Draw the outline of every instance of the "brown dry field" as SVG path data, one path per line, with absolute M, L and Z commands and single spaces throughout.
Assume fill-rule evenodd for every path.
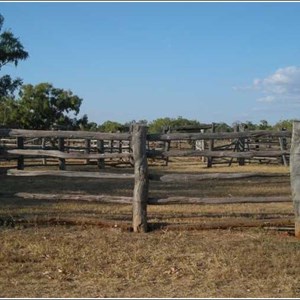
M 269 230 L 262 228 L 229 228 L 225 230 L 187 230 L 183 225 L 204 223 L 211 224 L 218 221 L 239 220 L 252 220 L 293 217 L 292 203 L 234 204 L 218 205 L 148 205 L 148 217 L 152 230 L 144 235 L 122 230 L 118 224 L 131 224 L 131 206 L 127 205 L 33 200 L 25 200 L 14 196 L 18 192 L 106 194 L 132 196 L 133 182 L 130 180 L 105 180 L 81 178 L 31 177 L 7 177 L 2 174 L 0 184 L 0 217 L 23 218 L 65 219 L 70 218 L 77 220 L 79 225 L 59 224 L 51 222 L 22 224 L 13 227 L 8 224 L 0 227 L 0 297 L 5 298 L 25 297 L 36 298 L 43 297 L 54 298 L 155 298 L 220 298 L 300 298 L 300 241 L 287 231 Z M 209 197 L 290 195 L 290 182 L 288 177 L 254 178 L 235 180 L 207 180 L 196 183 L 163 183 L 155 181 L 150 181 L 150 196 L 190 196 Z M 168 167 L 150 165 L 150 173 L 162 174 L 177 172 L 193 173 L 206 172 L 259 172 L 288 173 L 289 169 L 283 166 L 250 164 L 245 166 L 214 166 L 208 169 L 197 160 L 185 159 L 172 159 Z M 107 228 L 89 224 L 88 220 L 112 222 L 117 227 Z M 182 224 L 182 228 L 175 231 L 168 229 L 168 225 L 160 229 L 154 226 L 160 224 Z M 117 167 L 113 172 L 122 172 L 133 171 Z M 80 167 L 74 165 L 67 168 L 76 170 Z M 96 170 L 96 166 L 90 166 L 89 170 Z M 106 171 L 112 171 L 109 167 Z

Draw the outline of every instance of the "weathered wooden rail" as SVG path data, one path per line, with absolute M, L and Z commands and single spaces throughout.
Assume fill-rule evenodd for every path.
M 207 166 L 211 167 L 213 163 L 226 163 L 230 165 L 235 158 L 240 165 L 245 165 L 245 159 L 249 160 L 257 160 L 261 162 L 267 159 L 270 161 L 275 160 L 287 166 L 289 155 L 289 145 L 286 140 L 291 138 L 291 132 L 285 131 L 240 131 L 215 133 L 213 123 L 210 132 L 185 133 L 177 133 L 147 134 L 147 156 L 156 159 L 161 159 L 165 160 L 167 165 L 170 157 L 202 157 L 207 159 Z M 131 140 L 131 132 L 127 133 L 109 133 L 77 131 L 50 131 L 30 130 L 8 129 L 0 129 L 0 136 L 5 137 L 4 149 L 0 150 L 3 158 L 12 159 L 18 156 L 19 168 L 23 166 L 24 157 L 42 157 L 44 166 L 46 163 L 46 157 L 58 158 L 60 169 L 65 169 L 67 163 L 65 159 L 85 159 L 86 163 L 97 158 L 99 170 L 105 167 L 105 159 L 120 158 L 122 163 L 128 163 L 132 164 L 131 159 L 126 154 L 122 155 L 103 156 L 97 154 L 112 153 L 128 153 L 133 150 L 130 144 Z M 181 143 L 190 143 L 190 149 L 178 150 L 173 146 L 177 144 L 181 149 Z M 224 144 L 216 143 L 216 141 L 228 141 Z M 199 146 L 199 142 L 203 146 L 196 148 L 196 142 Z M 9 138 L 16 141 L 9 143 Z

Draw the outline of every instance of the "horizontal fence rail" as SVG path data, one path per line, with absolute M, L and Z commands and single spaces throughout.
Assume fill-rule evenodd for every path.
M 211 132 L 203 133 L 181 133 L 159 134 L 147 134 L 147 140 L 152 141 L 161 141 L 184 140 L 210 140 L 225 139 L 248 138 L 272 137 L 283 137 L 287 138 L 291 137 L 291 131 L 275 131 L 263 130 L 261 131 L 254 131 L 236 132 L 232 132 L 210 133 Z
M 10 129 L 0 129 L 0 137 L 11 137 L 44 138 L 80 138 L 85 139 L 108 140 L 131 140 L 131 133 L 105 133 L 101 132 L 79 131 L 58 131 L 36 130 Z
M 242 158 L 265 157 L 276 157 L 284 155 L 289 155 L 290 152 L 288 150 L 276 151 L 247 151 L 243 152 L 221 151 L 208 151 L 192 150 L 186 151 L 182 150 L 158 151 L 153 151 L 149 150 L 147 154 L 149 158 L 150 157 L 160 156 L 167 157 L 203 157 L 201 156 L 208 157 L 219 157 Z
M 34 156 L 51 157 L 57 158 L 72 159 L 90 159 L 111 158 L 127 158 L 132 157 L 132 153 L 105 153 L 101 154 L 79 153 L 69 153 L 60 151 L 50 150 L 36 150 L 18 149 L 14 149 L 5 151 L 9 154 Z

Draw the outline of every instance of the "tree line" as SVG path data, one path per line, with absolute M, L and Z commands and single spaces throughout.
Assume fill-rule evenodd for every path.
M 127 122 L 123 124 L 118 122 L 112 121 L 107 121 L 102 124 L 97 125 L 97 124 L 92 122 L 87 124 L 88 126 L 83 129 L 87 130 L 106 132 L 127 132 L 129 129 L 131 124 L 136 123 L 142 123 L 148 126 L 148 133 L 162 133 L 163 130 L 167 128 L 174 129 L 181 127 L 187 126 L 191 127 L 200 128 L 202 123 L 196 120 L 187 119 L 180 116 L 176 118 L 171 118 L 167 117 L 163 118 L 159 118 L 152 121 L 143 120 Z M 262 120 L 257 124 L 250 121 L 242 122 L 235 122 L 230 125 L 224 122 L 215 123 L 215 132 L 233 132 L 236 125 L 241 125 L 249 130 L 292 130 L 293 120 L 282 120 L 273 125 L 269 124 L 267 120 Z
M 84 130 L 108 132 L 114 132 L 118 131 L 123 132 L 128 131 L 131 124 L 137 122 L 134 120 L 122 124 L 118 122 L 108 120 L 101 124 L 93 122 L 89 122 L 87 114 L 80 118 L 78 116 L 83 99 L 76 95 L 74 95 L 72 91 L 54 87 L 51 83 L 43 82 L 36 85 L 28 84 L 24 84 L 21 78 L 12 79 L 10 75 L 3 75 L 0 79 L 0 127 L 27 129 L 45 129 Z M 29 54 L 24 48 L 20 40 L 9 30 L 3 30 L 4 18 L 0 13 L 0 71 L 7 65 L 12 64 L 16 67 L 19 62 L 28 59 Z M 181 117 L 174 118 L 164 117 L 152 121 L 142 120 L 137 121 L 148 125 L 150 133 L 161 132 L 165 127 L 175 128 L 181 126 L 199 126 L 200 122 L 196 120 L 191 120 Z M 291 130 L 293 120 L 284 120 L 280 121 L 274 125 L 270 125 L 267 120 L 262 120 L 257 124 L 248 121 L 243 123 L 250 130 L 265 130 L 270 129 L 279 130 L 283 129 Z M 233 127 L 241 122 L 236 122 L 230 125 L 224 122 L 220 122 L 215 125 L 216 132 L 228 132 L 233 131 Z

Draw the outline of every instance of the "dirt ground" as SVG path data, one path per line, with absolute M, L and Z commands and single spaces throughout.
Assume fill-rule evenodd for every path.
M 0 227 L 0 266 L 0 297 L 8 298 L 12 297 L 99 298 L 137 297 L 164 298 L 170 297 L 183 298 L 223 297 L 255 298 L 272 297 L 279 298 L 300 298 L 300 241 L 294 238 L 290 229 L 273 230 L 260 227 L 199 230 L 187 230 L 184 225 L 197 224 L 211 224 L 236 220 L 268 220 L 293 217 L 293 202 L 277 203 L 210 205 L 148 205 L 148 215 L 151 231 L 145 234 L 138 234 L 123 230 L 121 224 L 131 224 L 131 205 L 123 205 L 69 201 L 28 200 L 15 196 L 18 192 L 101 194 L 132 196 L 133 180 L 105 180 L 81 178 L 31 177 L 10 177 L 2 174 L 0 182 L 0 218 L 13 220 L 30 219 L 32 223 L 2 223 Z M 290 196 L 289 176 L 261 178 L 254 177 L 236 180 L 205 180 L 200 182 L 164 183 L 157 181 L 150 181 L 150 197 L 187 196 L 204 197 L 257 196 Z M 198 161 L 173 159 L 167 167 L 150 165 L 150 173 L 161 174 L 180 172 L 190 173 L 215 172 L 249 172 L 290 173 L 287 167 L 271 165 L 218 166 L 208 169 Z M 106 172 L 133 172 L 129 169 L 119 168 L 113 170 L 108 168 Z M 97 220 L 116 225 L 107 228 L 97 225 Z M 169 230 L 167 225 L 182 224 L 182 229 Z M 55 220 L 76 220 L 76 224 L 59 222 L 51 222 Z M 80 166 L 68 166 L 68 170 L 76 169 Z M 89 170 L 96 170 L 93 165 Z M 161 228 L 157 225 L 166 225 Z

